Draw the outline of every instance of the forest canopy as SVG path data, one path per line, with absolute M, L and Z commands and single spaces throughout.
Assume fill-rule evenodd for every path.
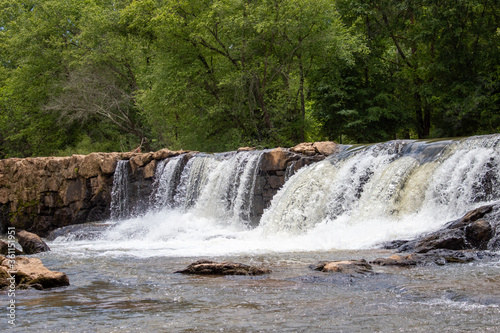
M 273 147 L 294 145 L 304 141 L 333 140 L 345 143 L 364 143 L 406 138 L 420 139 L 494 133 L 500 131 L 500 8 L 498 0 L 214 0 L 0 0 L 0 158 L 87 153 L 94 151 L 129 151 L 141 145 L 145 149 L 169 148 L 208 151 L 231 150 L 241 146 Z

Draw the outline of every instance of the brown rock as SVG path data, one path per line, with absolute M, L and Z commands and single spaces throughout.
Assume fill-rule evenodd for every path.
M 284 176 L 269 176 L 268 179 L 267 178 L 269 184 L 272 189 L 278 189 L 282 187 L 285 181 Z
M 78 174 L 84 178 L 88 178 L 95 177 L 100 174 L 101 168 L 101 163 L 102 165 L 104 159 L 102 154 L 98 153 L 92 153 L 90 154 L 85 156 L 79 168 Z
M 237 152 L 251 151 L 255 151 L 257 149 L 254 147 L 241 147 L 237 149 Z
M 67 179 L 74 179 L 78 177 L 80 170 L 80 168 L 82 164 L 85 157 L 85 155 L 72 155 L 70 158 L 67 168 L 62 170 L 61 171 L 62 176 Z
M 318 153 L 322 155 L 327 156 L 331 155 L 339 151 L 340 149 L 340 145 L 332 141 L 324 141 L 320 142 L 315 142 L 312 146 L 315 150 Z
M 0 204 L 5 204 L 9 202 L 9 190 L 6 188 L 0 188 Z
M 16 235 L 18 239 L 18 243 L 22 246 L 24 254 L 34 254 L 42 252 L 50 251 L 50 249 L 46 243 L 37 235 L 30 232 L 24 230 L 20 230 Z
M 265 172 L 270 171 L 274 171 L 285 170 L 288 156 L 288 152 L 282 148 L 277 148 L 265 153 L 264 152 L 261 166 L 261 170 Z
M 100 167 L 102 174 L 106 175 L 110 175 L 114 173 L 116 169 L 117 162 L 121 159 L 120 154 L 116 153 L 106 153 L 108 154 L 103 154 L 101 162 Z
M 71 158 L 69 157 L 47 157 L 46 169 L 49 173 L 53 174 L 59 172 L 63 169 L 66 169 L 68 166 Z
M 388 258 L 378 258 L 370 263 L 375 264 L 383 266 L 413 266 L 417 264 L 417 260 L 415 260 L 415 254 L 412 254 L 408 255 L 393 255 Z
M 153 160 L 153 153 L 146 153 L 142 154 L 138 154 L 130 159 L 130 165 L 134 173 L 137 168 L 144 166 Z
M 359 260 L 350 260 L 327 262 L 322 262 L 312 267 L 315 270 L 326 272 L 331 272 L 347 274 L 364 274 L 373 273 L 372 266 L 366 262 L 366 260 L 363 259 Z
M 84 185 L 81 179 L 79 178 L 77 179 L 67 181 L 63 188 L 61 190 L 61 196 L 63 200 L 64 205 L 69 205 L 70 203 L 82 200 L 84 196 Z
M 461 250 L 466 248 L 465 238 L 464 235 L 464 231 L 457 229 L 452 229 L 448 230 L 445 230 L 432 234 L 418 242 L 417 243 L 414 251 L 417 253 L 425 253 L 436 249 L 440 249 Z
M 40 192 L 57 192 L 59 189 L 63 181 L 62 176 L 61 178 L 59 174 L 54 174 L 46 178 L 40 179 L 39 178 L 40 183 L 38 184 L 38 188 Z
M 153 158 L 156 160 L 162 160 L 171 157 L 179 155 L 179 152 L 169 150 L 168 148 L 163 148 L 165 149 L 162 149 L 153 153 Z
M 16 257 L 14 261 L 15 263 L 12 267 L 11 262 L 13 261 L 6 258 L 0 258 L 1 261 L 0 268 L 4 273 L 7 271 L 16 271 L 15 275 L 16 279 L 16 285 L 22 285 L 35 286 L 36 289 L 43 288 L 49 288 L 67 286 L 69 285 L 69 280 L 66 274 L 59 272 L 50 270 L 45 267 L 40 259 L 36 258 Z
M 153 160 L 147 164 L 144 168 L 144 178 L 146 179 L 150 179 L 154 177 L 156 168 L 156 164 L 157 164 L 156 160 Z
M 452 223 L 447 227 L 450 228 L 459 228 L 467 226 L 469 224 L 482 218 L 493 210 L 493 206 L 491 205 L 486 205 L 473 210 L 467 213 L 460 219 Z
M 410 266 L 435 264 L 438 265 L 444 265 L 450 263 L 467 263 L 480 258 L 479 253 L 457 250 L 437 249 L 424 253 L 414 253 L 406 255 L 393 255 L 388 258 L 378 258 L 370 263 L 383 266 L 400 266 L 405 267 Z
M 11 253 L 9 253 L 9 243 L 2 240 L 0 240 L 0 254 L 3 255 L 8 255 L 12 253 L 12 250 L 14 255 L 19 255 L 23 253 L 16 248 L 14 248 L 14 251 L 11 246 Z
M 317 152 L 315 148 L 313 147 L 313 143 L 309 142 L 305 142 L 307 143 L 301 143 L 289 149 L 293 152 L 306 155 L 307 156 L 312 156 L 317 154 Z
M 260 268 L 243 264 L 230 262 L 220 262 L 220 263 L 207 260 L 200 260 L 196 262 L 191 264 L 187 268 L 183 270 L 177 271 L 175 273 L 189 274 L 206 275 L 257 275 L 268 274 L 272 272 L 268 269 Z

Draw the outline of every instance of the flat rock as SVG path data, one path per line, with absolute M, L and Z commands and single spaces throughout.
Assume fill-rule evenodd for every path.
M 354 260 L 334 261 L 330 262 L 326 261 L 321 262 L 315 265 L 309 267 L 315 270 L 325 272 L 330 272 L 348 274 L 369 274 L 374 273 L 370 264 L 366 260 L 363 259 L 359 260 Z
M 313 147 L 316 151 L 318 153 L 325 156 L 328 156 L 340 151 L 341 150 L 340 145 L 335 142 L 331 141 L 323 141 L 319 142 L 314 142 Z
M 315 148 L 313 147 L 313 143 L 311 142 L 304 142 L 306 143 L 301 143 L 291 148 L 290 147 L 290 151 L 308 156 L 311 156 L 317 154 L 317 152 Z
M 398 254 L 393 255 L 387 258 L 377 258 L 369 263 L 382 266 L 397 266 L 404 267 L 430 265 L 443 265 L 451 263 L 467 263 L 475 260 L 488 259 L 495 255 L 486 252 L 476 251 L 448 250 L 447 249 L 436 249 L 438 250 L 433 250 L 426 253 L 414 253 L 406 255 Z
M 14 271 L 16 285 L 19 289 L 23 289 L 23 286 L 32 287 L 36 289 L 42 289 L 66 286 L 69 286 L 69 279 L 65 273 L 50 270 L 45 267 L 40 259 L 36 258 L 20 257 L 16 257 L 15 260 L 10 260 L 4 256 L 0 256 L 0 279 L 10 277 L 9 273 Z
M 307 142 L 301 143 L 291 148 L 290 147 L 290 151 L 308 156 L 312 156 L 317 154 L 327 156 L 334 154 L 340 150 L 340 145 L 332 141 L 321 141 L 319 142 Z
M 21 246 L 25 254 L 34 254 L 42 252 L 50 251 L 50 249 L 46 243 L 37 235 L 33 233 L 24 230 L 20 230 L 16 235 L 18 239 L 18 242 Z
M 230 262 L 216 262 L 208 260 L 200 260 L 194 263 L 193 263 L 188 266 L 183 270 L 177 271 L 175 273 L 189 274 L 204 275 L 259 275 L 272 273 L 270 269 L 260 268 L 243 264 Z
M 370 262 L 370 263 L 382 266 L 413 266 L 417 265 L 417 259 L 418 259 L 416 254 L 402 255 L 395 254 L 387 258 L 378 258 Z
M 237 152 L 251 151 L 255 151 L 257 149 L 254 147 L 241 147 L 237 149 Z

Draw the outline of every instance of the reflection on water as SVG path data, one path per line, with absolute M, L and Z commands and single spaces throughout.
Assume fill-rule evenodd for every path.
M 378 274 L 369 276 L 343 276 L 312 271 L 308 266 L 322 260 L 365 259 L 370 260 L 391 254 L 386 250 L 311 252 L 293 252 L 277 254 L 228 256 L 211 258 L 217 260 L 230 260 L 270 268 L 274 271 L 270 275 L 257 277 L 211 277 L 189 276 L 173 273 L 196 259 L 163 257 L 141 258 L 125 256 L 95 256 L 73 253 L 60 244 L 50 244 L 54 251 L 40 256 L 47 267 L 68 273 L 71 287 L 42 291 L 18 291 L 18 325 L 13 331 L 22 332 L 37 330 L 45 332 L 291 332 L 425 332 L 496 331 L 500 316 L 500 263 L 459 264 L 446 266 L 432 266 L 408 269 L 384 267 L 375 267 Z

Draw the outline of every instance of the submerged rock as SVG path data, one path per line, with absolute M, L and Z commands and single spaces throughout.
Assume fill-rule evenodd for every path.
M 433 264 L 440 265 L 444 265 L 450 263 L 465 263 L 491 256 L 489 254 L 472 251 L 446 250 L 441 249 L 439 250 L 433 250 L 426 253 L 414 253 L 406 255 L 395 254 L 387 258 L 377 258 L 369 263 L 382 266 L 398 266 L 403 267 L 429 265 Z
M 0 256 L 0 286 L 4 287 L 10 285 L 15 280 L 16 289 L 28 289 L 26 288 L 42 289 L 67 286 L 69 285 L 69 279 L 65 273 L 50 270 L 45 267 L 40 259 L 36 258 L 21 257 L 17 257 L 14 259 L 9 259 L 3 256 Z
M 37 235 L 33 233 L 24 230 L 20 230 L 17 234 L 18 241 L 21 246 L 23 250 L 24 254 L 34 254 L 42 252 L 50 251 L 50 249 L 46 243 Z
M 370 264 L 366 260 L 363 259 L 359 260 L 355 260 L 333 261 L 331 262 L 325 261 L 309 267 L 315 270 L 325 272 L 330 272 L 348 274 L 369 274 L 374 273 Z
M 270 269 L 260 268 L 243 264 L 230 262 L 220 262 L 220 263 L 208 260 L 200 260 L 194 263 L 193 263 L 188 266 L 183 270 L 177 271 L 175 273 L 189 274 L 206 275 L 259 275 L 272 273 Z

